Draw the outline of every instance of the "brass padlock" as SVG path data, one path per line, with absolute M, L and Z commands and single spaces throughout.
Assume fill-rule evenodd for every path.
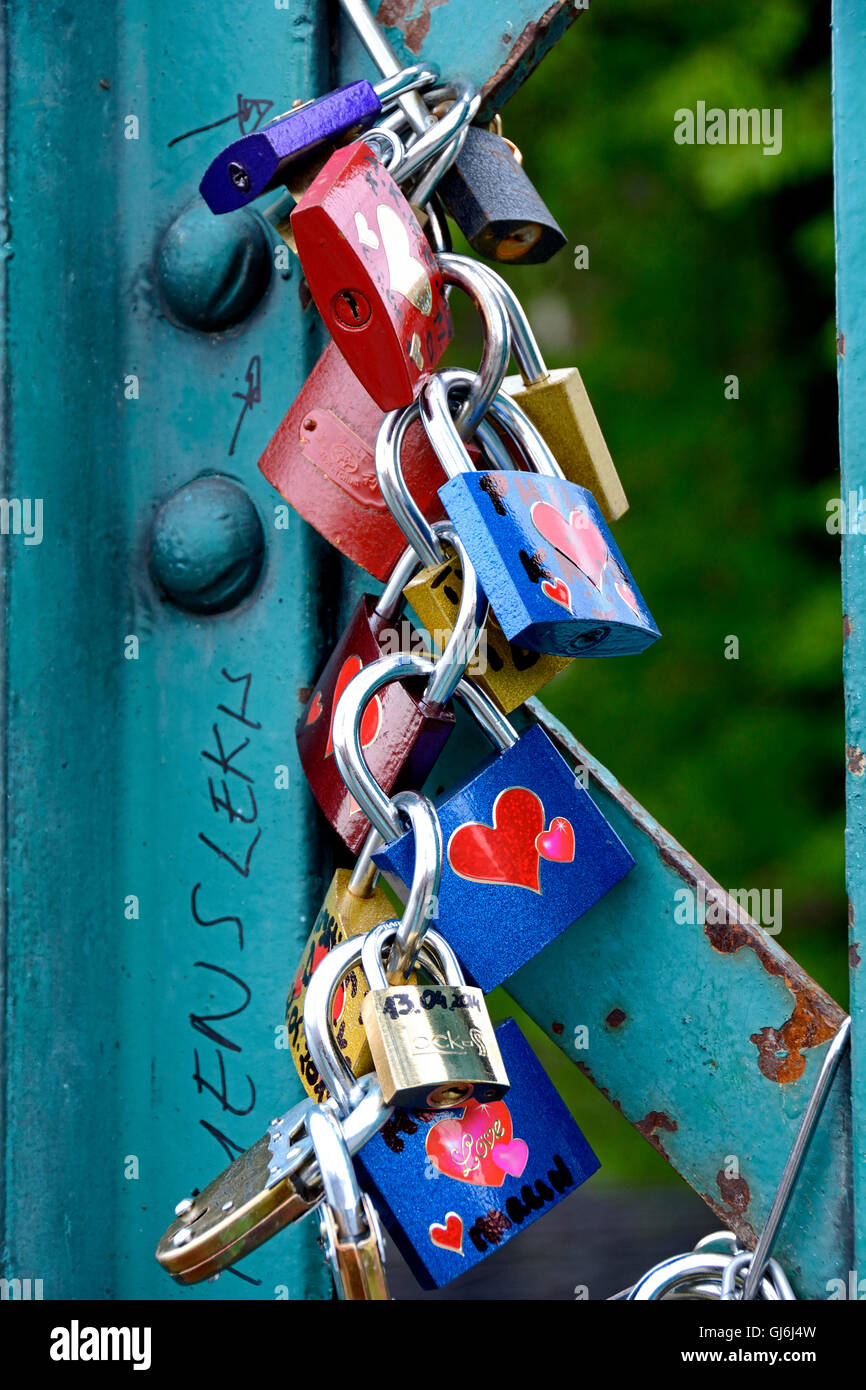
M 367 935 L 362 946 L 362 964 L 371 988 L 362 1005 L 362 1017 L 385 1104 L 411 1109 L 438 1110 L 463 1105 L 472 1097 L 480 1104 L 497 1100 L 509 1089 L 509 1082 L 481 989 L 467 985 L 456 957 L 439 933 L 428 929 L 423 942 L 441 964 L 442 981 L 427 986 L 404 984 L 389 986 L 382 961 L 382 949 L 396 933 L 398 922 L 380 924 Z
M 341 1124 L 336 1115 L 325 1106 L 316 1106 L 307 1115 L 307 1131 L 312 1143 L 321 1178 L 323 1191 L 320 1225 L 320 1243 L 331 1270 L 338 1298 L 345 1300 L 384 1301 L 390 1299 L 385 1274 L 385 1249 L 377 1214 L 369 1197 L 361 1193 Z
M 491 612 L 487 619 L 483 640 L 467 671 L 470 678 L 482 688 L 505 714 L 516 709 L 537 692 L 570 663 L 570 658 L 528 650 L 508 642 L 494 616 Z M 446 559 L 438 565 L 421 570 L 403 591 L 423 627 L 443 648 L 454 627 L 462 593 L 462 573 L 456 555 L 449 547 L 444 547 Z

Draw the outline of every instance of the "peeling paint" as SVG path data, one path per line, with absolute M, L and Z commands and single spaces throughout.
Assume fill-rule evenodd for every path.
M 843 641 L 847 640 L 852 631 L 852 626 L 848 614 L 843 614 Z
M 848 956 L 849 960 L 849 968 L 853 970 L 857 968 L 861 962 L 861 957 L 859 953 L 859 942 L 854 942 L 850 944 Z
M 672 1133 L 677 1131 L 678 1123 L 662 1111 L 650 1111 L 642 1120 L 635 1122 L 635 1129 L 670 1163 L 670 1159 L 656 1131 L 663 1130 Z
M 862 776 L 866 767 L 866 758 L 860 748 L 854 745 L 846 745 L 847 770 L 857 776 Z
M 837 351 L 841 357 L 845 357 L 845 335 L 840 333 L 837 337 L 836 341 Z
M 616 1028 L 620 1027 L 627 1017 L 626 1013 L 622 1009 L 617 1007 L 612 1010 L 607 1016 L 605 1022 L 611 1028 Z
M 742 1247 L 753 1250 L 757 1242 L 756 1234 L 752 1226 L 736 1210 L 721 1202 L 709 1192 L 698 1193 L 702 1199 L 716 1215 L 724 1226 L 734 1232 Z
M 554 1021 L 551 1025 L 552 1032 L 558 1036 L 561 1036 L 564 1031 L 564 1025 L 562 1022 Z
M 745 1179 L 741 1177 L 731 1177 L 725 1174 L 724 1170 L 720 1170 L 716 1180 L 723 1199 L 730 1208 L 738 1213 L 746 1211 L 749 1205 L 751 1197 L 749 1186 Z

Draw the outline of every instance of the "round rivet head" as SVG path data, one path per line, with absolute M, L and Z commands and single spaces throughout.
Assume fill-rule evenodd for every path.
M 193 1200 L 190 1198 L 185 1198 L 180 1200 L 175 1207 L 175 1214 L 178 1218 L 186 1215 L 192 1210 L 193 1204 Z
M 210 614 L 224 613 L 240 604 L 254 589 L 264 565 L 265 537 L 261 520 L 249 493 L 235 480 L 219 475 L 204 475 L 185 484 L 163 502 L 154 518 L 149 549 L 149 570 L 156 585 L 174 604 L 193 613 Z
M 161 292 L 172 319 L 185 326 L 205 332 L 225 331 L 244 321 L 260 303 L 268 287 L 273 269 L 273 255 L 270 239 L 260 218 L 249 210 L 240 210 L 230 217 L 215 217 L 201 200 L 197 199 L 178 216 L 165 233 L 157 253 L 157 276 Z

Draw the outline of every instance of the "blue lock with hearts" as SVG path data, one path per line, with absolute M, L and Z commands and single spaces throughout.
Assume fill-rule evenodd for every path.
M 494 1031 L 512 1087 L 502 1099 L 483 1105 L 473 1101 L 451 1111 L 421 1112 L 395 1111 L 379 1133 L 359 1151 L 355 1160 L 361 1185 L 370 1193 L 382 1219 L 422 1288 L 440 1288 L 482 1261 L 571 1194 L 600 1167 L 600 1163 L 514 1021 L 509 1019 Z

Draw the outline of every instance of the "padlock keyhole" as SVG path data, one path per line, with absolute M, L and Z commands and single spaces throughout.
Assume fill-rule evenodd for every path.
M 428 1107 L 435 1110 L 453 1108 L 466 1102 L 472 1095 L 474 1088 L 470 1083 L 449 1083 L 438 1087 L 429 1093 L 426 1099 L 426 1103 Z
M 342 327 L 359 329 L 365 327 L 371 319 L 372 309 L 370 302 L 364 294 L 354 289 L 343 289 L 334 296 L 331 305 L 331 309 L 334 317 Z

